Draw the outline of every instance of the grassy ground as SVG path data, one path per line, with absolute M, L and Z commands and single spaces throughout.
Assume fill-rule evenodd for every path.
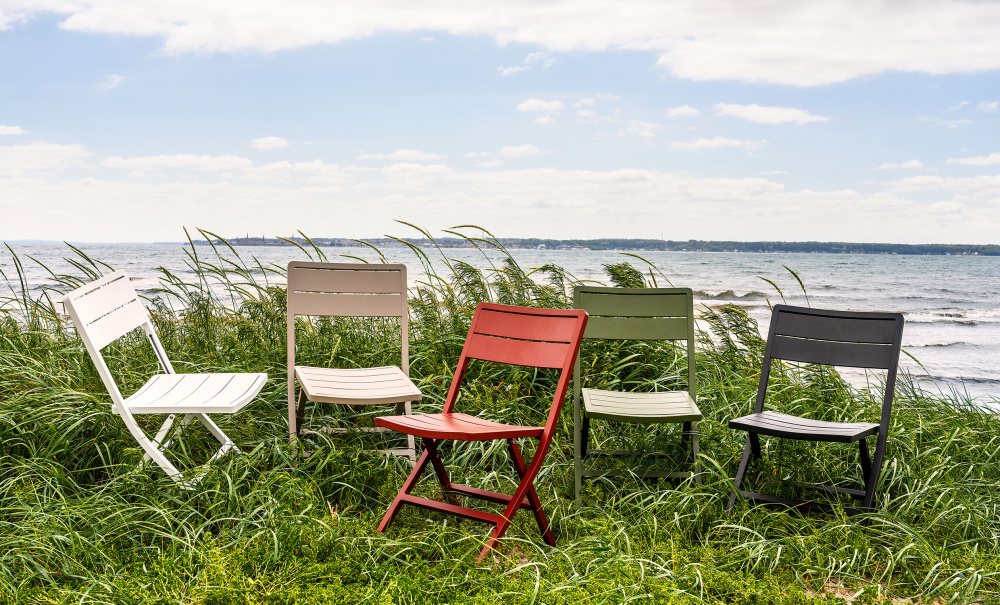
M 77 273 L 52 277 L 59 285 L 47 297 L 10 297 L 0 313 L 0 603 L 574 603 L 671 602 L 794 603 L 897 600 L 971 602 L 1000 601 L 1000 434 L 995 417 L 961 400 L 928 395 L 904 377 L 898 387 L 878 505 L 866 528 L 842 515 L 808 515 L 739 503 L 730 516 L 723 509 L 744 437 L 727 429 L 726 420 L 751 410 L 764 344 L 752 319 L 735 306 L 704 311 L 697 358 L 704 481 L 597 481 L 587 484 L 583 509 L 573 506 L 572 408 L 565 406 L 559 433 L 537 484 L 560 544 L 554 549 L 539 542 L 531 515 L 521 514 L 492 561 L 475 563 L 488 528 L 476 523 L 407 508 L 384 536 L 374 529 L 409 469 L 407 461 L 367 452 L 390 444 L 391 436 L 308 438 L 309 458 L 287 442 L 283 292 L 277 269 L 244 264 L 224 247 L 206 256 L 206 248 L 188 252 L 199 277 L 189 284 L 168 273 L 152 310 L 162 340 L 178 371 L 266 371 L 271 379 L 260 398 L 236 416 L 215 418 L 245 452 L 214 464 L 196 493 L 182 492 L 156 467 L 139 466 L 141 451 L 107 405 L 108 397 L 76 333 L 57 315 L 56 294 L 110 269 L 69 249 Z M 411 294 L 411 369 L 425 396 L 417 411 L 439 410 L 474 307 L 481 300 L 541 306 L 567 306 L 573 278 L 551 265 L 529 276 L 512 258 L 481 266 L 430 260 L 415 248 L 414 261 L 433 271 Z M 771 409 L 833 420 L 878 420 L 880 394 L 851 388 L 833 371 L 785 366 L 775 376 Z M 480 364 L 459 405 L 460 410 L 511 423 L 541 423 L 555 383 L 552 374 Z M 300 363 L 349 367 L 399 362 L 391 346 L 394 324 L 368 320 L 321 321 L 300 324 Z M 683 349 L 643 342 L 584 348 L 591 384 L 627 389 L 666 388 L 683 383 Z M 855 450 L 830 444 L 817 446 L 764 438 L 765 460 L 747 479 L 760 484 L 779 477 L 858 484 L 861 470 Z M 444 450 L 452 474 L 472 485 L 509 491 L 516 484 L 500 445 L 458 445 Z M 157 367 L 152 351 L 136 336 L 105 350 L 124 393 L 136 390 Z M 594 438 L 651 448 L 676 442 L 676 434 L 594 423 Z M 186 431 L 173 455 L 181 469 L 194 467 L 214 450 L 210 437 L 199 427 Z M 665 283 L 663 275 L 633 259 L 643 272 L 626 263 L 606 267 L 609 284 Z M 311 423 L 370 423 L 371 409 L 351 418 L 332 406 L 310 409 Z M 489 248 L 496 242 L 486 236 L 472 241 Z

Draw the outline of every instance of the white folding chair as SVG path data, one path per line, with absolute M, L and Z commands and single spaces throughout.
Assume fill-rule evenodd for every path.
M 145 452 L 145 460 L 152 460 L 184 489 L 193 489 L 200 477 L 188 479 L 163 455 L 173 440 L 164 442 L 178 414 L 184 414 L 179 426 L 184 427 L 197 418 L 223 446 L 209 459 L 209 463 L 231 451 L 240 452 L 229 438 L 207 415 L 218 413 L 232 414 L 240 410 L 258 394 L 267 381 L 267 374 L 256 373 L 176 374 L 155 332 L 147 311 L 124 272 L 117 271 L 65 294 L 63 302 L 113 401 L 113 411 L 120 416 L 130 432 Z M 145 333 L 164 372 L 149 379 L 143 387 L 128 397 L 123 397 L 100 352 L 109 344 L 141 326 Z M 135 416 L 142 414 L 168 414 L 167 419 L 151 440 L 137 423 Z
M 294 441 L 300 433 L 309 432 L 337 433 L 350 431 L 381 432 L 388 429 L 380 427 L 331 428 L 303 429 L 302 425 L 305 401 L 351 405 L 395 405 L 397 414 L 411 415 L 411 402 L 421 400 L 422 394 L 409 378 L 407 277 L 405 264 L 326 263 L 293 261 L 287 265 L 287 332 L 288 408 L 290 437 Z M 295 363 L 295 316 L 374 317 L 400 317 L 401 367 L 355 368 L 340 369 L 300 366 Z M 415 447 L 413 435 L 407 435 L 407 448 L 384 450 L 389 454 L 406 456 L 415 462 Z M 300 387 L 296 396 L 296 378 Z

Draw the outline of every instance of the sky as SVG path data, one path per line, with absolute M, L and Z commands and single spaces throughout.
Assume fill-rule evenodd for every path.
M 182 241 L 185 229 L 203 228 L 225 236 L 371 237 L 414 234 L 394 221 L 408 221 L 436 233 L 457 225 L 480 225 L 500 237 L 696 239 L 1000 244 L 1000 1 L 778 1 L 464 0 L 274 1 L 264 0 L 0 0 L 0 240 L 119 242 Z

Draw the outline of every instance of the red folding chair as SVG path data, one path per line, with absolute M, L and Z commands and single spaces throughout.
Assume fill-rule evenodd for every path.
M 378 527 L 383 533 L 393 521 L 404 503 L 493 524 L 495 528 L 479 556 L 480 562 L 505 533 L 518 509 L 532 510 L 545 542 L 554 547 L 556 543 L 532 482 L 540 469 L 554 434 L 588 317 L 586 311 L 530 308 L 480 302 L 477 308 L 441 414 L 377 417 L 374 424 L 423 438 L 424 450 Z M 502 424 L 453 411 L 465 372 L 471 359 L 522 366 L 561 369 L 558 384 L 544 428 Z M 468 441 L 506 440 L 511 460 L 521 480 L 512 496 L 452 483 L 438 453 L 438 443 L 446 439 Z M 429 462 L 432 466 L 445 492 L 507 505 L 503 513 L 498 515 L 416 496 L 411 494 Z M 528 467 L 515 440 L 520 438 L 539 438 L 540 442 Z

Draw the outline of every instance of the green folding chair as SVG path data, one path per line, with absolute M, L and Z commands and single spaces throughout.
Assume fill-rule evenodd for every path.
M 624 392 L 589 388 L 582 388 L 582 351 L 575 364 L 574 382 L 575 495 L 578 507 L 581 503 L 582 479 L 595 477 L 634 476 L 646 478 L 693 478 L 700 483 L 698 455 L 699 441 L 696 423 L 704 418 L 696 404 L 696 382 L 693 295 L 689 288 L 616 288 L 579 286 L 574 289 L 574 308 L 586 310 L 590 319 L 583 339 L 595 340 L 653 340 L 668 341 L 685 340 L 687 344 L 687 373 L 688 389 L 684 391 Z M 590 423 L 594 419 L 624 423 L 657 424 L 682 423 L 681 451 L 687 451 L 690 470 L 668 471 L 634 468 L 629 471 L 585 467 L 585 461 L 609 457 L 633 455 L 628 451 L 588 450 Z

